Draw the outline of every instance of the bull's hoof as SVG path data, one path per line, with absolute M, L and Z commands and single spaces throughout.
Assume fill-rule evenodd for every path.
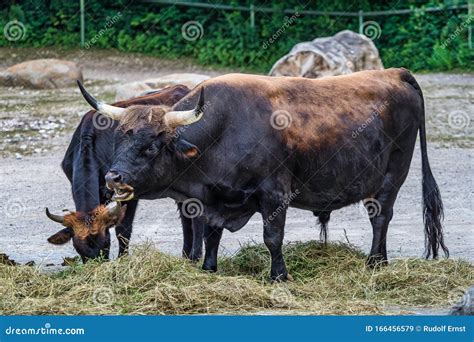
M 192 262 L 197 262 L 201 259 L 202 255 L 202 253 L 191 253 L 190 257 L 189 255 L 189 260 Z
M 369 256 L 366 261 L 366 266 L 370 268 L 374 268 L 382 266 L 388 265 L 388 260 L 382 255 L 378 254 L 376 255 L 369 255 Z
M 213 273 L 217 272 L 217 265 L 208 265 L 204 263 L 202 267 L 203 270 L 208 272 Z
M 196 253 L 192 251 L 188 253 L 187 253 L 183 251 L 182 254 L 182 258 L 186 259 L 192 262 L 197 262 L 201 259 L 202 255 L 202 252 L 196 252 Z
M 293 280 L 292 276 L 285 272 L 285 273 L 278 275 L 272 275 L 270 278 L 270 279 L 272 283 L 285 282 L 289 280 L 291 281 Z

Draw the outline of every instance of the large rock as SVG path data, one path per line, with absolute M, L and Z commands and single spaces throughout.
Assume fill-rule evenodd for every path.
M 181 84 L 186 86 L 192 89 L 198 84 L 210 78 L 209 76 L 201 74 L 185 73 L 177 73 L 164 76 L 158 78 L 124 84 L 117 87 L 115 101 L 120 101 L 139 96 L 148 92 L 169 86 Z
M 76 63 L 68 61 L 55 59 L 38 59 L 24 62 L 13 66 L 5 70 L 0 72 L 0 86 L 20 86 L 37 89 L 49 89 L 66 87 L 71 86 L 76 86 L 76 80 L 83 81 L 83 75 L 81 70 Z
M 278 60 L 271 69 L 270 75 L 275 76 L 298 76 L 311 78 L 315 78 L 345 74 L 363 70 L 374 70 L 383 69 L 383 65 L 377 49 L 371 40 L 365 36 L 361 35 L 349 30 L 344 30 L 330 37 L 317 38 L 310 42 L 304 42 L 296 44 L 289 53 Z

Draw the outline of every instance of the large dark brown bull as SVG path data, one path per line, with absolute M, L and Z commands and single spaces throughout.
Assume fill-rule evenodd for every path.
M 66 227 L 49 238 L 49 242 L 55 244 L 63 244 L 72 239 L 74 247 L 84 261 L 101 255 L 107 259 L 109 255 L 110 241 L 109 228 L 116 225 L 115 231 L 119 242 L 119 256 L 127 252 L 132 231 L 132 224 L 137 206 L 137 200 L 130 201 L 127 205 L 122 208 L 110 199 L 112 192 L 106 189 L 104 177 L 111 164 L 113 152 L 113 133 L 118 123 L 92 109 L 84 115 L 73 136 L 62 163 L 62 168 L 72 185 L 72 190 L 76 211 L 62 215 L 55 215 L 46 210 L 48 217 Z M 124 108 L 135 105 L 173 105 L 190 92 L 186 86 L 176 85 L 151 94 L 113 104 L 117 108 Z M 180 214 L 183 226 L 184 240 L 183 255 L 192 259 L 200 258 L 202 245 L 202 225 L 196 220 L 192 220 L 183 216 L 180 209 Z
M 232 74 L 215 78 L 202 83 L 172 108 L 164 106 L 135 106 L 125 109 L 109 108 L 98 102 L 82 89 L 87 101 L 97 109 L 120 120 L 115 139 L 115 153 L 111 168 L 106 178 L 109 187 L 115 189 L 116 200 L 170 197 L 180 201 L 192 199 L 203 206 L 203 215 L 210 226 L 205 233 L 206 253 L 204 269 L 215 270 L 217 251 L 223 228 L 235 231 L 243 227 L 255 212 L 260 212 L 264 222 L 264 242 L 270 251 L 272 260 L 271 279 L 285 280 L 288 275 L 282 253 L 286 212 L 288 205 L 328 216 L 331 211 L 363 200 L 375 203 L 376 209 L 369 212 L 373 231 L 373 239 L 368 261 L 369 266 L 387 261 L 386 236 L 395 200 L 408 172 L 418 132 L 420 136 L 423 182 L 423 212 L 425 227 L 427 256 L 437 257 L 439 246 L 448 254 L 443 240 L 442 223 L 443 208 L 439 190 L 429 166 L 426 143 L 424 104 L 421 90 L 413 76 L 406 69 L 391 69 L 383 71 L 366 71 L 349 75 L 318 79 Z

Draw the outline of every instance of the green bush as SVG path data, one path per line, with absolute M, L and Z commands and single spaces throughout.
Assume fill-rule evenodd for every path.
M 138 52 L 167 58 L 190 57 L 205 65 L 219 65 L 263 72 L 267 72 L 278 58 L 288 52 L 295 43 L 334 34 L 344 29 L 358 30 L 358 17 L 317 16 L 301 15 L 272 43 L 267 40 L 280 29 L 290 16 L 282 13 L 255 13 L 255 28 L 250 27 L 250 16 L 248 12 L 218 10 L 137 2 L 104 0 L 87 0 L 86 5 L 86 48 L 114 48 L 126 52 Z M 461 1 L 455 3 L 439 0 L 380 1 L 364 0 L 352 5 L 350 1 L 323 0 L 304 9 L 351 12 L 408 8 L 421 8 L 412 14 L 368 17 L 364 20 L 376 20 L 382 30 L 380 37 L 374 41 L 380 52 L 385 66 L 403 66 L 416 71 L 431 70 L 473 70 L 473 50 L 469 49 L 467 22 L 474 24 L 465 9 L 425 12 L 422 8 L 466 3 Z M 28 46 L 39 47 L 52 46 L 66 48 L 79 47 L 80 29 L 79 0 L 62 1 L 58 0 L 32 1 L 20 1 L 8 0 L 0 3 L 0 27 L 13 20 L 17 20 L 24 24 L 26 32 L 22 40 L 10 41 L 2 36 L 0 46 Z M 181 31 L 184 24 L 190 21 L 198 21 L 203 27 L 203 37 L 192 42 L 184 39 Z M 303 10 L 298 0 L 289 0 L 279 3 L 266 3 L 262 1 L 254 1 L 255 6 L 262 5 L 280 10 L 287 8 Z M 221 3 L 248 6 L 253 0 L 222 0 Z

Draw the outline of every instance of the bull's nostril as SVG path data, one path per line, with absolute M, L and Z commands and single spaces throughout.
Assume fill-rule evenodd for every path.
M 114 171 L 111 171 L 107 173 L 105 177 L 107 183 L 120 183 L 122 180 L 122 176 L 118 173 Z

